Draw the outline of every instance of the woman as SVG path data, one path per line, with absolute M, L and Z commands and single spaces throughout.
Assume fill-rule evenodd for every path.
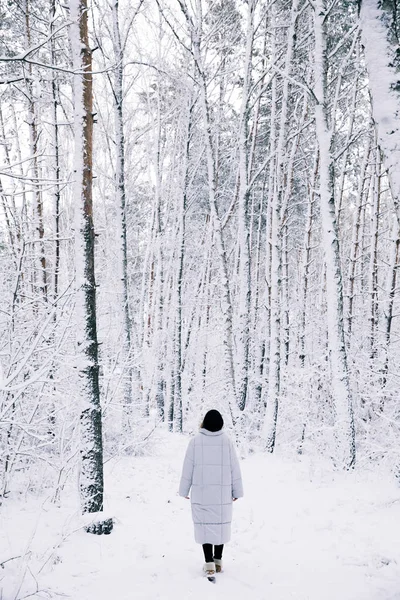
M 232 502 L 243 496 L 243 489 L 240 468 L 233 444 L 222 430 L 224 422 L 220 413 L 216 410 L 209 410 L 205 416 L 199 432 L 189 443 L 184 461 L 182 475 L 179 490 L 179 495 L 189 499 L 189 492 L 191 488 L 191 498 L 192 516 L 194 524 L 195 541 L 203 546 L 205 561 L 204 569 L 206 576 L 212 578 L 214 574 L 222 571 L 222 559 L 223 545 L 230 540 L 232 513 Z

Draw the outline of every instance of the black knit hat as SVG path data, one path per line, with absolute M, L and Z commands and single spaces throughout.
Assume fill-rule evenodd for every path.
M 222 416 L 218 410 L 213 409 L 207 412 L 203 420 L 202 427 L 203 428 L 211 432 L 216 432 L 221 430 L 224 424 Z

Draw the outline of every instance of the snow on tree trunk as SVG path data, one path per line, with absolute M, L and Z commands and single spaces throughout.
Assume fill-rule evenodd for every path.
M 249 0 L 248 5 L 244 77 L 240 118 L 239 145 L 239 185 L 238 208 L 238 231 L 240 255 L 239 260 L 239 299 L 238 332 L 236 343 L 237 364 L 236 381 L 236 389 L 239 409 L 243 411 L 246 405 L 248 389 L 250 305 L 251 293 L 250 270 L 250 238 L 249 215 L 249 189 L 248 185 L 249 171 L 249 120 L 250 112 L 249 105 L 251 80 L 254 27 L 254 14 L 257 0 Z
M 70 0 L 71 27 L 70 31 L 74 71 L 74 134 L 75 146 L 74 169 L 75 228 L 76 298 L 77 367 L 81 408 L 80 419 L 81 438 L 80 443 L 81 462 L 80 477 L 80 488 L 82 511 L 91 513 L 101 511 L 103 507 L 103 467 L 102 418 L 100 401 L 98 350 L 96 315 L 96 293 L 94 263 L 94 244 L 95 238 L 93 222 L 92 183 L 93 116 L 92 111 L 92 64 L 88 35 L 88 15 L 87 0 Z
M 124 373 L 123 380 L 125 421 L 124 426 L 130 429 L 129 417 L 131 412 L 132 396 L 133 370 L 131 364 L 131 321 L 129 311 L 128 276 L 127 236 L 126 219 L 125 162 L 125 145 L 123 111 L 123 92 L 124 50 L 122 46 L 119 19 L 119 0 L 114 0 L 112 7 L 113 35 L 114 54 L 116 66 L 114 72 L 114 116 L 116 139 L 116 164 L 115 173 L 117 202 L 118 206 L 117 231 L 119 246 L 118 266 L 119 272 L 119 294 L 123 315 L 121 354 L 122 369 Z
M 287 176 L 288 163 L 285 150 L 286 130 L 287 124 L 290 72 L 296 36 L 297 7 L 299 2 L 294 0 L 291 6 L 290 23 L 287 34 L 287 41 L 281 95 L 281 105 L 278 134 L 276 145 L 276 161 L 270 165 L 275 164 L 275 169 L 269 183 L 272 193 L 270 198 L 271 230 L 271 261 L 270 324 L 270 354 L 267 408 L 265 417 L 264 430 L 267 451 L 273 452 L 275 446 L 276 428 L 280 390 L 281 370 L 281 331 L 282 253 L 282 225 L 286 210 L 283 200 L 284 195 L 285 179 L 288 187 Z M 272 86 L 271 132 L 274 132 L 275 108 L 277 101 L 278 84 L 275 76 Z M 276 5 L 271 8 L 272 15 L 271 19 L 273 28 L 277 28 L 278 19 L 276 13 Z M 277 41 L 275 32 L 271 62 L 275 64 L 277 52 Z
M 327 78 L 327 60 L 325 18 L 326 8 L 324 0 L 316 0 L 314 15 L 315 44 L 314 67 L 314 92 L 316 99 L 315 113 L 317 141 L 319 149 L 320 163 L 319 171 L 320 193 L 320 202 L 324 255 L 326 268 L 327 320 L 329 355 L 332 378 L 332 395 L 334 399 L 336 416 L 335 431 L 337 447 L 337 464 L 348 469 L 355 465 L 355 435 L 353 410 L 347 362 L 343 322 L 343 293 L 338 233 L 335 212 L 333 172 L 333 159 L 331 151 L 332 132 L 328 125 L 328 113 L 326 88 Z
M 57 300 L 59 288 L 60 264 L 60 202 L 61 198 L 60 183 L 60 138 L 58 120 L 58 102 L 59 91 L 57 81 L 57 76 L 55 71 L 53 71 L 51 80 L 52 92 L 52 112 L 54 121 L 53 126 L 54 162 L 53 168 L 55 181 L 53 206 L 54 214 L 54 232 L 55 238 L 54 259 L 54 272 L 53 295 L 54 299 Z M 51 0 L 51 20 L 50 30 L 52 35 L 54 28 L 54 21 L 56 13 L 56 0 Z M 56 64 L 56 50 L 54 38 L 52 37 L 50 45 L 51 51 L 51 56 L 52 64 Z
M 398 278 L 398 272 L 400 265 L 400 234 L 397 221 L 393 224 L 392 245 L 393 243 L 391 260 L 390 262 L 389 284 L 387 304 L 385 310 L 385 343 L 384 350 L 385 354 L 384 365 L 382 371 L 382 385 L 383 393 L 379 404 L 380 410 L 383 410 L 386 402 L 386 393 L 387 378 L 389 370 L 390 352 L 392 328 L 394 315 L 394 307 L 396 287 Z
M 44 232 L 42 187 L 40 183 L 39 146 L 39 139 L 40 135 L 38 113 L 38 104 L 35 100 L 34 95 L 34 82 L 33 69 L 31 64 L 28 65 L 29 75 L 27 82 L 28 116 L 27 122 L 29 126 L 32 168 L 32 181 L 35 199 L 34 213 L 35 233 L 37 236 L 39 243 L 38 262 L 37 273 L 35 273 L 35 283 L 41 290 L 41 294 L 44 300 L 47 301 L 48 286 L 47 277 L 47 264 L 44 243 L 45 232 Z M 24 0 L 25 38 L 27 47 L 31 46 L 30 0 Z
M 273 203 L 271 213 L 271 279 L 270 308 L 270 322 L 269 371 L 267 404 L 264 427 L 264 436 L 267 452 L 273 452 L 275 445 L 276 429 L 278 410 L 280 387 L 280 365 L 281 361 L 280 350 L 280 280 L 281 266 L 279 229 L 280 219 L 280 208 L 278 202 L 278 194 L 275 188 L 273 196 Z
M 192 123 L 192 116 L 194 105 L 191 99 L 188 112 L 185 144 L 183 162 L 183 181 L 180 204 L 178 208 L 178 215 L 177 258 L 176 305 L 176 343 L 174 351 L 175 357 L 175 405 L 176 409 L 175 414 L 176 428 L 179 432 L 183 431 L 182 389 L 183 355 L 183 320 L 182 316 L 183 300 L 183 284 L 185 249 L 185 234 L 187 202 L 187 197 L 189 181 L 189 157 Z
M 389 39 L 389 29 L 385 24 L 388 20 L 388 14 L 379 0 L 362 0 L 360 14 L 362 33 L 361 38 L 365 53 L 365 61 L 367 67 L 374 119 L 377 130 L 379 144 L 384 156 L 384 163 L 387 170 L 392 192 L 394 205 L 397 216 L 400 223 L 400 106 L 399 77 L 397 65 L 397 43 L 392 48 Z
M 370 358 L 374 359 L 377 353 L 376 340 L 378 324 L 378 253 L 379 225 L 381 193 L 380 189 L 381 185 L 381 178 L 380 169 L 381 167 L 379 147 L 377 145 L 375 153 L 375 159 L 373 179 L 373 192 L 370 236 L 371 240 L 370 245 L 369 284 L 369 310 L 370 332 Z
M 355 282 L 357 266 L 360 256 L 360 252 L 362 240 L 361 223 L 364 195 L 364 189 L 366 186 L 366 175 L 370 153 L 370 136 L 368 136 L 364 147 L 363 155 L 364 157 L 361 165 L 360 178 L 358 186 L 356 204 L 354 217 L 350 257 L 347 294 L 348 299 L 347 326 L 348 346 L 351 347 L 352 337 L 352 329 L 354 317 L 355 287 Z
M 266 410 L 263 427 L 263 435 L 267 451 L 272 453 L 275 447 L 276 429 L 279 401 L 280 385 L 280 277 L 281 264 L 280 213 L 279 196 L 277 188 L 276 169 L 276 158 L 270 162 L 268 205 L 269 224 L 267 222 L 267 260 L 266 273 L 268 302 L 266 303 L 269 308 L 269 336 L 267 336 L 268 346 L 268 380 L 266 394 Z M 271 115 L 270 119 L 271 125 L 271 149 L 275 149 L 276 138 L 277 77 L 272 80 Z M 271 19 L 274 32 L 271 59 L 272 64 L 276 58 L 275 7 L 272 7 L 272 15 Z
M 304 257 L 301 273 L 301 286 L 299 299 L 301 303 L 300 320 L 299 347 L 299 356 L 301 367 L 304 368 L 306 364 L 306 334 L 307 312 L 307 303 L 310 275 L 312 248 L 312 234 L 316 199 L 315 196 L 315 185 L 318 173 L 319 163 L 319 155 L 317 151 L 309 187 L 309 192 L 305 230 Z

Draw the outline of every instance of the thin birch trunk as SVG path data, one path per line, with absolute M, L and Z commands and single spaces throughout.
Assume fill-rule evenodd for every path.
M 117 232 L 119 243 L 118 262 L 119 260 L 118 271 L 120 275 L 120 288 L 119 292 L 123 314 L 122 341 L 121 355 L 122 367 L 126 374 L 123 378 L 123 386 L 125 421 L 124 425 L 129 431 L 131 427 L 130 417 L 132 404 L 133 369 L 131 365 L 131 321 L 129 311 L 128 266 L 126 208 L 125 161 L 124 108 L 123 104 L 124 96 L 123 88 L 124 68 L 124 51 L 121 39 L 119 16 L 119 0 L 114 0 L 112 7 L 113 38 L 114 56 L 116 66 L 114 70 L 113 90 L 114 100 L 114 118 L 116 137 L 116 160 L 115 175 L 118 212 L 117 223 Z
M 276 150 L 275 175 L 272 184 L 273 188 L 271 202 L 271 293 L 270 334 L 270 357 L 267 407 L 264 426 L 264 432 L 267 452 L 274 452 L 281 381 L 281 350 L 280 346 L 281 330 L 281 301 L 282 247 L 282 225 L 285 214 L 285 207 L 283 201 L 285 173 L 287 168 L 287 162 L 284 149 L 286 141 L 286 135 L 290 73 L 296 37 L 296 26 L 298 1 L 293 0 L 291 7 L 290 23 L 287 35 L 287 42 L 284 65 L 281 97 L 282 99 Z M 271 59 L 273 65 L 277 51 L 276 29 L 277 23 L 276 7 L 274 4 L 271 9 L 271 20 L 274 31 L 273 48 Z M 276 75 L 272 84 L 273 88 L 272 95 L 277 94 L 276 87 Z M 271 122 L 274 117 L 274 111 L 271 111 Z M 273 107 L 277 101 L 273 97 L 272 103 Z
M 376 146 L 374 169 L 374 176 L 373 199 L 371 215 L 370 244 L 369 284 L 369 313 L 370 329 L 369 333 L 370 351 L 370 358 L 373 360 L 376 356 L 377 351 L 376 344 L 376 335 L 378 324 L 378 250 L 379 228 L 380 203 L 381 199 L 380 184 L 381 186 L 380 163 L 380 150 Z
M 28 228 L 28 217 L 27 213 L 28 209 L 27 193 L 25 183 L 23 182 L 24 174 L 20 138 L 17 134 L 15 137 L 15 145 L 16 153 L 19 164 L 18 172 L 21 177 L 22 191 L 22 205 L 20 211 L 16 212 L 18 215 L 18 236 L 20 240 Z M 10 108 L 11 113 L 12 125 L 16 133 L 18 130 L 18 126 L 15 106 L 12 102 Z M 13 202 L 13 207 L 15 206 L 15 202 Z M 6 151 L 6 157 L 7 155 L 7 149 Z
M 372 173 L 369 179 L 368 189 L 365 194 L 365 201 L 361 204 L 360 225 L 360 247 L 361 247 L 359 260 L 360 264 L 360 289 L 363 301 L 363 304 L 367 303 L 369 298 L 368 289 L 369 268 L 368 257 L 370 240 L 367 222 L 368 220 L 368 213 L 367 208 L 369 205 L 369 198 L 373 195 L 374 183 L 374 178 Z
M 341 215 L 344 191 L 347 169 L 351 144 L 350 143 L 353 132 L 357 112 L 358 84 L 358 76 L 353 89 L 350 109 L 349 112 L 349 120 L 347 132 L 344 144 L 344 149 L 343 164 L 340 175 L 338 187 L 338 198 L 336 204 L 336 215 L 339 226 L 340 224 Z M 357 43 L 357 54 L 359 50 L 359 46 Z
M 301 279 L 302 283 L 300 295 L 301 301 L 300 333 L 299 338 L 299 357 L 302 368 L 306 366 L 306 346 L 305 342 L 306 338 L 307 310 L 307 304 L 310 275 L 312 248 L 312 236 L 315 205 L 315 190 L 318 173 L 319 163 L 319 154 L 317 150 L 314 163 L 311 180 L 309 186 L 309 191 L 307 212 L 305 232 L 304 260 L 301 272 Z
M 283 346 L 283 364 L 287 367 L 289 359 L 290 331 L 289 302 L 289 255 L 288 240 L 289 236 L 288 221 L 288 206 L 292 190 L 293 178 L 293 166 L 298 143 L 298 139 L 293 139 L 291 152 L 287 158 L 286 142 L 288 115 L 290 98 L 289 87 L 289 79 L 295 47 L 298 15 L 298 0 L 292 0 L 290 16 L 290 23 L 287 34 L 287 42 L 282 87 L 282 101 L 277 148 L 277 174 L 280 211 L 281 230 L 281 270 L 282 278 L 281 285 L 282 303 L 281 320 L 283 325 L 281 335 Z M 306 119 L 307 103 L 304 97 L 303 103 L 302 120 Z
M 60 201 L 61 197 L 60 188 L 60 141 L 57 109 L 58 105 L 58 96 L 59 92 L 57 84 L 57 76 L 55 71 L 52 71 L 52 78 L 51 82 L 52 92 L 53 133 L 54 153 L 54 162 L 53 166 L 55 183 L 54 186 L 54 198 L 53 202 L 54 208 L 54 233 L 55 237 L 54 260 L 54 272 L 53 295 L 55 300 L 57 300 L 59 291 L 60 259 Z M 51 54 L 51 61 L 53 65 L 57 65 L 55 41 L 53 35 L 54 27 L 54 23 L 56 15 L 56 0 L 51 0 L 50 14 L 51 18 L 50 32 L 52 36 L 50 44 Z
M 236 341 L 237 364 L 236 377 L 236 391 L 239 410 L 243 411 L 246 406 L 248 391 L 250 317 L 251 294 L 250 275 L 250 236 L 249 213 L 249 198 L 250 194 L 248 185 L 249 177 L 249 123 L 250 111 L 249 107 L 252 67 L 252 60 L 254 29 L 254 16 L 257 0 L 249 0 L 247 12 L 247 23 L 244 71 L 244 77 L 240 115 L 239 146 L 239 183 L 238 206 L 238 231 L 240 255 L 239 260 L 239 296 L 238 333 Z
M 176 326 L 175 367 L 175 403 L 176 409 L 175 424 L 176 428 L 179 432 L 183 431 L 182 390 L 183 345 L 182 333 L 183 323 L 182 315 L 183 293 L 183 284 L 185 249 L 185 239 L 187 199 L 189 179 L 189 158 L 192 124 L 192 116 L 194 105 L 191 100 L 187 120 L 187 125 L 185 145 L 183 161 L 183 187 L 181 195 L 181 202 L 178 215 L 177 260 L 177 275 L 176 290 L 177 294 L 176 307 Z
M 252 276 L 252 283 L 254 291 L 252 299 L 252 310 L 251 327 L 253 342 L 252 340 L 254 359 L 254 377 L 252 399 L 251 410 L 261 414 L 261 403 L 263 384 L 266 343 L 265 338 L 265 329 L 268 325 L 265 321 L 265 314 L 260 305 L 260 291 L 265 283 L 262 279 L 261 254 L 264 232 L 263 214 L 265 210 L 264 206 L 265 186 L 264 180 L 260 197 L 255 256 L 252 260 L 254 273 Z
M 10 248 L 15 260 L 17 260 L 21 238 L 20 224 L 17 211 L 15 199 L 16 187 L 13 181 L 11 194 L 6 192 L 3 187 L 2 181 L 0 181 L 0 193 L 2 201 L 2 205 L 10 244 Z M 2 145 L 4 149 L 5 163 L 9 169 L 11 167 L 11 160 L 10 153 L 6 137 L 6 131 L 4 122 L 3 109 L 0 102 L 0 122 L 2 141 Z M 17 138 L 17 130 L 14 131 Z
M 35 278 L 41 291 L 43 299 L 47 301 L 48 295 L 47 268 L 44 241 L 43 201 L 40 180 L 40 173 L 38 153 L 39 153 L 39 125 L 37 113 L 37 104 L 34 99 L 33 80 L 33 71 L 32 64 L 28 64 L 27 90 L 28 106 L 28 123 L 30 135 L 30 141 L 32 168 L 32 186 L 34 190 L 35 201 L 34 212 L 35 229 L 38 237 L 37 241 L 39 246 L 38 259 L 39 264 L 38 269 L 40 275 Z M 24 0 L 25 36 L 27 47 L 31 47 L 30 0 Z
M 398 228 L 397 218 L 394 227 L 395 234 L 392 238 L 392 253 L 390 264 L 388 298 L 385 313 L 385 356 L 384 365 L 382 371 L 382 396 L 379 405 L 380 410 L 383 412 L 386 400 L 386 394 L 387 378 L 389 370 L 391 337 L 394 313 L 394 306 L 397 282 L 398 278 L 398 270 L 400 266 L 400 232 Z
M 269 313 L 268 357 L 269 361 L 266 407 L 263 428 L 263 437 L 265 441 L 266 451 L 273 453 L 275 446 L 276 430 L 280 389 L 280 271 L 281 267 L 280 258 L 280 212 L 281 208 L 279 204 L 280 199 L 277 188 L 276 171 L 276 160 L 272 159 L 270 165 L 268 208 L 269 224 L 267 220 L 267 261 L 266 272 Z M 277 79 L 275 76 L 272 83 L 270 129 L 270 147 L 272 153 L 275 148 L 276 138 Z M 276 26 L 276 6 L 271 7 L 271 19 L 273 34 L 271 60 L 274 64 L 277 55 Z
M 338 465 L 348 469 L 355 465 L 355 432 L 352 399 L 351 395 L 343 325 L 343 294 L 338 233 L 335 210 L 333 174 L 333 160 L 331 150 L 332 132 L 329 128 L 328 115 L 327 79 L 326 14 L 325 0 L 316 0 L 314 15 L 315 46 L 314 67 L 314 92 L 316 99 L 315 114 L 317 139 L 320 156 L 320 202 L 326 271 L 327 305 L 327 325 L 330 361 L 332 377 L 332 394 L 335 402 L 336 422 L 337 457 Z
M 305 232 L 304 255 L 303 264 L 300 275 L 301 280 L 300 293 L 301 304 L 300 319 L 299 350 L 299 356 L 301 368 L 305 370 L 307 357 L 306 348 L 307 303 L 308 301 L 308 293 L 310 282 L 310 269 L 312 262 L 312 240 L 314 216 L 316 198 L 315 197 L 315 189 L 319 165 L 319 154 L 317 150 L 315 158 L 309 190 Z M 302 425 L 302 431 L 299 444 L 297 451 L 299 455 L 303 454 L 303 450 L 308 422 L 307 410 Z M 303 393 L 307 393 L 306 391 L 303 385 Z M 306 380 L 303 376 L 302 383 Z
M 360 256 L 361 234 L 361 222 L 364 198 L 364 190 L 369 157 L 370 153 L 370 136 L 368 136 L 364 148 L 357 194 L 356 207 L 354 217 L 351 248 L 350 255 L 350 260 L 348 282 L 348 289 L 347 293 L 348 299 L 347 328 L 348 346 L 351 347 L 354 313 L 355 287 L 355 282 L 357 269 L 357 265 Z

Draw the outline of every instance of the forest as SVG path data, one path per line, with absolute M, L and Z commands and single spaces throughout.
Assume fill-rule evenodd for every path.
M 68 0 L 2 0 L 0 14 L 0 513 L 17 490 L 26 496 L 46 489 L 55 503 L 61 503 L 66 486 L 78 476 L 82 512 L 103 511 L 103 464 L 117 456 L 138 456 L 158 430 L 188 434 L 196 430 L 205 408 L 219 408 L 243 455 L 280 452 L 298 461 L 303 455 L 322 456 L 335 469 L 349 471 L 372 464 L 399 476 L 400 301 L 398 271 L 400 264 L 400 159 L 399 8 L 392 0 Z

